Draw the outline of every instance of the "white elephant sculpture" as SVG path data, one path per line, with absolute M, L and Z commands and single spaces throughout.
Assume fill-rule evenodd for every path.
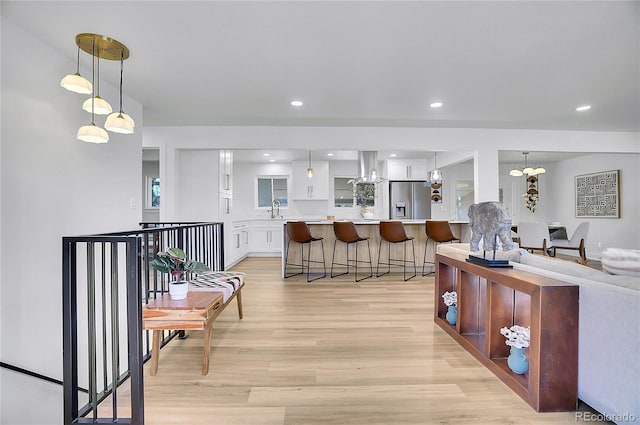
M 469 224 L 472 230 L 472 236 L 470 242 L 470 251 L 479 251 L 479 242 L 483 238 L 483 245 L 485 250 L 495 250 L 496 235 L 500 240 L 504 251 L 515 249 L 518 246 L 511 240 L 511 231 L 512 221 L 509 211 L 503 203 L 493 201 L 489 201 L 471 205 L 468 210 Z

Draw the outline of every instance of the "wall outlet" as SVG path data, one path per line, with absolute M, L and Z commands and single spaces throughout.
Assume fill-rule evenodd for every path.
M 136 199 L 135 197 L 131 197 L 130 200 L 130 207 L 131 209 L 135 209 L 136 207 Z
M 602 241 L 598 241 L 597 243 L 597 247 L 599 248 L 603 248 L 603 243 Z

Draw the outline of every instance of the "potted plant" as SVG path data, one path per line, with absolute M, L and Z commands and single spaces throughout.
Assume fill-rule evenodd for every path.
M 347 181 L 353 185 L 353 191 L 356 203 L 360 208 L 360 216 L 364 218 L 373 218 L 373 213 L 372 209 L 374 205 L 375 193 L 376 189 L 374 183 L 366 183 L 358 182 L 354 179 Z
M 204 263 L 197 261 L 189 260 L 182 249 L 174 247 L 170 247 L 165 251 L 158 253 L 156 258 L 149 263 L 153 268 L 160 272 L 166 273 L 170 274 L 169 291 L 172 300 L 178 300 L 186 298 L 188 291 L 188 282 L 184 279 L 187 272 L 198 274 L 210 271 L 210 268 Z
M 457 292 L 455 291 L 450 292 L 446 291 L 442 296 L 444 303 L 448 308 L 445 318 L 450 324 L 455 325 L 457 320 Z
M 506 337 L 505 343 L 511 347 L 510 355 L 508 356 L 507 363 L 512 371 L 517 374 L 524 374 L 528 369 L 528 360 L 524 353 L 525 348 L 529 346 L 530 340 L 530 328 L 518 325 L 514 325 L 509 328 L 504 327 L 500 329 L 500 333 Z

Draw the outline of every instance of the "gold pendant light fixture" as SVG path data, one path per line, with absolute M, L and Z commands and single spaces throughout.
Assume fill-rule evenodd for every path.
M 114 39 L 97 34 L 89 33 L 83 33 L 76 36 L 76 43 L 78 47 L 78 62 L 76 74 L 68 75 L 62 80 L 61 85 L 65 88 L 72 91 L 85 94 L 91 93 L 91 97 L 83 103 L 83 109 L 91 113 L 91 124 L 82 127 L 78 130 L 77 139 L 91 143 L 107 143 L 109 139 L 108 133 L 102 128 L 95 124 L 95 115 L 105 115 L 110 114 L 105 123 L 105 128 L 110 131 L 125 134 L 133 134 L 135 125 L 133 119 L 122 111 L 122 87 L 123 61 L 129 57 L 129 50 L 125 45 Z M 110 104 L 99 96 L 99 59 L 120 60 L 120 111 L 113 114 Z M 79 75 L 79 53 L 80 49 L 92 56 L 92 82 L 83 83 L 80 79 L 84 79 Z
M 77 68 L 75 74 L 70 74 L 64 77 L 61 82 L 61 86 L 66 89 L 73 92 L 81 94 L 88 94 L 92 93 L 93 88 L 91 83 L 85 78 L 80 75 L 79 70 L 80 48 L 78 45 L 77 52 Z
M 311 165 L 311 151 L 309 151 L 308 160 L 307 178 L 312 178 L 313 176 L 313 169 Z

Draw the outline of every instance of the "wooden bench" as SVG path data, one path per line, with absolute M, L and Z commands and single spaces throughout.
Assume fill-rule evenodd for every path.
M 244 285 L 244 277 L 242 273 L 214 272 L 199 276 L 190 282 L 189 292 L 186 299 L 180 300 L 171 300 L 168 294 L 164 294 L 149 302 L 143 310 L 143 329 L 153 330 L 151 368 L 150 375 L 156 375 L 159 361 L 160 344 L 163 330 L 204 330 L 203 368 L 201 373 L 207 376 L 209 368 L 210 346 L 213 322 L 228 305 L 236 298 L 239 318 L 243 319 L 241 291 Z

